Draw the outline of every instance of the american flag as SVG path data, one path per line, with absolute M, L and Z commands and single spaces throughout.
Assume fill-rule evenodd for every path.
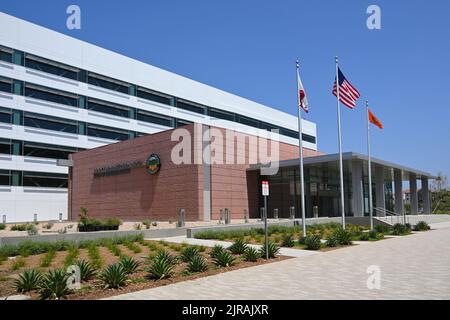
M 339 68 L 338 68 L 339 90 L 339 101 L 351 109 L 355 107 L 357 100 L 360 96 L 360 94 L 350 83 L 345 77 Z M 336 80 L 335 80 L 333 88 L 333 95 L 337 97 L 337 91 Z

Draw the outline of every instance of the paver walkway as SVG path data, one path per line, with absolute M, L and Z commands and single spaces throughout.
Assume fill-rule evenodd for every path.
M 117 296 L 109 299 L 450 299 L 450 227 L 436 230 L 360 245 L 327 252 L 304 255 L 280 262 L 243 269 L 194 280 Z M 369 276 L 366 269 L 372 265 L 379 266 L 381 273 L 381 289 L 368 290 L 366 282 Z

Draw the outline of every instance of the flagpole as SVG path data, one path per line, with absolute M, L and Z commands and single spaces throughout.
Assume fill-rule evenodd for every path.
M 301 189 L 301 199 L 302 221 L 302 226 L 303 236 L 306 237 L 306 227 L 305 206 L 305 202 L 304 181 L 304 177 L 303 154 L 303 150 L 302 127 L 302 122 L 301 107 L 302 109 L 301 103 L 299 83 L 299 62 L 297 59 L 296 63 L 297 91 L 298 102 L 297 106 L 298 112 L 298 117 L 299 139 L 299 167 L 300 171 Z
M 368 158 L 368 169 L 369 189 L 369 208 L 370 226 L 370 230 L 373 230 L 373 212 L 372 193 L 372 185 L 371 164 L 371 149 L 370 144 L 371 146 L 370 139 L 370 130 L 369 111 L 369 107 L 368 100 L 366 100 L 366 104 L 367 124 L 367 138 Z
M 341 204 L 342 224 L 342 228 L 345 229 L 345 218 L 344 195 L 344 189 L 343 168 L 342 149 L 341 126 L 340 103 L 339 104 L 340 98 L 339 75 L 338 57 L 336 55 L 335 59 L 336 69 L 336 77 L 337 99 L 337 107 L 338 129 L 338 133 L 339 155 L 340 177 L 340 188 Z

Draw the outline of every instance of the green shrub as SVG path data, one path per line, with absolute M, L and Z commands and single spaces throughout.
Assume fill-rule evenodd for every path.
M 6 228 L 6 224 L 2 223 L 0 223 L 0 230 L 5 230 Z
M 42 279 L 42 275 L 38 270 L 34 269 L 30 269 L 25 271 L 21 274 L 19 276 L 14 282 L 13 288 L 14 287 L 17 291 L 18 292 L 23 293 L 31 291 L 38 289 L 39 286 Z
M 412 227 L 410 223 L 405 223 L 405 226 L 407 230 L 411 231 L 412 229 Z
M 409 233 L 410 231 L 406 226 L 400 223 L 397 223 L 392 226 L 392 234 L 395 235 L 405 235 Z
M 319 235 L 314 235 L 306 237 L 305 244 L 305 249 L 310 250 L 319 250 L 321 246 L 321 239 Z
M 114 227 L 122 225 L 122 221 L 119 219 L 115 217 L 109 217 L 111 218 L 107 218 L 104 222 L 103 220 L 102 225 L 107 226 Z
M 15 271 L 20 269 L 24 267 L 25 267 L 26 263 L 25 259 L 21 257 L 17 258 L 16 258 L 11 266 L 11 271 Z
M 148 241 L 147 246 L 150 251 L 156 251 L 158 250 L 158 246 L 153 242 L 149 242 Z
M 10 227 L 10 230 L 13 231 L 26 231 L 27 229 L 27 224 L 21 224 L 17 225 L 14 225 Z
M 269 259 L 276 258 L 277 254 L 278 255 L 280 248 L 277 244 L 271 241 L 268 241 L 268 251 L 267 251 Z M 262 258 L 266 258 L 266 248 L 265 244 L 263 245 L 262 245 L 260 249 L 260 253 Z
M 332 235 L 330 236 L 326 239 L 326 246 L 331 248 L 332 247 L 337 247 L 339 243 L 338 242 L 338 241 L 335 236 Z
M 335 229 L 333 233 L 333 235 L 336 239 L 338 241 L 339 245 L 351 245 L 352 243 L 352 233 L 349 231 L 340 227 L 336 229 Z
M 153 260 L 149 268 L 147 269 L 149 278 L 153 279 L 158 280 L 169 278 L 173 275 L 173 269 L 176 261 L 167 251 L 163 250 L 159 251 Z
M 232 245 L 228 247 L 228 249 L 231 253 L 236 254 L 243 254 L 247 248 L 248 247 L 247 243 L 242 239 L 244 238 L 240 238 L 236 240 L 235 240 Z
M 141 253 L 142 251 L 141 247 L 136 243 L 134 242 L 128 241 L 124 243 L 124 244 L 129 250 L 136 254 Z
M 95 268 L 99 269 L 102 265 L 103 264 L 99 251 L 98 247 L 94 244 L 90 244 L 88 248 L 88 255 L 91 262 Z
M 391 229 L 391 227 L 383 224 L 379 224 L 374 227 L 374 230 L 378 233 L 388 233 Z
M 66 257 L 65 256 L 64 265 L 66 267 L 70 266 L 74 264 L 79 254 L 79 250 L 77 246 L 74 246 L 70 248 Z
M 144 225 L 146 229 L 150 229 L 151 223 L 153 223 L 149 220 L 144 220 L 142 223 L 142 225 Z
M 380 240 L 384 239 L 384 234 L 382 233 L 376 233 L 376 237 L 375 238 L 376 240 Z
M 50 266 L 53 260 L 56 255 L 56 251 L 53 250 L 48 252 L 42 257 L 40 264 L 40 267 L 45 268 Z
M 70 276 L 62 269 L 57 269 L 55 270 L 51 270 L 43 276 L 42 280 L 39 285 L 39 289 L 40 299 L 46 299 L 57 300 L 64 299 L 72 292 L 68 287 L 67 282 Z
M 365 232 L 362 232 L 359 237 L 358 240 L 363 241 L 369 241 L 370 237 L 369 233 Z
M 125 286 L 128 280 L 128 274 L 121 264 L 116 263 L 111 265 L 110 265 L 103 270 L 100 274 L 99 278 L 103 283 L 105 288 L 109 288 L 116 289 Z
M 290 234 L 285 234 L 282 239 L 281 247 L 293 247 L 295 246 L 295 242 L 293 236 Z
M 52 229 L 52 228 L 54 225 L 54 223 L 48 222 L 47 224 L 43 225 L 43 228 L 48 230 Z
M 419 221 L 414 227 L 414 231 L 425 231 L 430 230 L 430 227 L 427 222 L 423 221 Z
M 223 267 L 228 267 L 233 265 L 235 261 L 235 258 L 228 252 L 224 250 L 224 251 L 221 252 L 217 254 L 215 258 L 213 258 L 213 261 L 216 266 Z
M 369 239 L 377 239 L 378 234 L 377 231 L 373 230 L 371 230 L 370 232 L 369 230 L 368 236 L 369 234 Z
M 120 259 L 119 263 L 126 272 L 128 274 L 132 274 L 138 271 L 140 264 L 140 262 L 130 257 L 124 256 Z
M 210 257 L 214 259 L 215 257 L 216 259 L 217 255 L 221 253 L 225 250 L 223 246 L 219 245 L 214 245 L 214 246 L 211 251 L 210 253 Z
M 207 270 L 208 266 L 206 261 L 205 258 L 200 255 L 195 255 L 197 256 L 192 257 L 187 266 L 187 271 L 189 271 L 191 273 L 203 272 Z
M 302 236 L 301 236 L 298 241 L 299 244 L 301 245 L 305 245 L 306 239 L 306 237 Z
M 192 258 L 199 255 L 199 253 L 198 249 L 194 246 L 188 246 L 181 250 L 180 257 L 182 261 L 187 262 L 191 261 Z
M 245 251 L 243 255 L 245 261 L 254 262 L 256 262 L 260 257 L 260 252 L 256 249 L 252 247 L 248 247 Z
M 110 243 L 106 245 L 106 246 L 111 253 L 118 257 L 121 257 L 123 254 L 121 250 L 117 245 L 113 243 Z
M 95 277 L 97 273 L 97 271 L 93 264 L 88 261 L 84 260 L 79 260 L 75 262 L 75 265 L 79 267 L 80 273 L 80 277 L 81 281 L 87 281 Z

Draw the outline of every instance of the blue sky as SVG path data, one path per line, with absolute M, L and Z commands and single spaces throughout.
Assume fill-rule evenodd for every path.
M 328 153 L 338 152 L 335 98 L 330 94 L 334 75 L 334 55 L 339 56 L 344 74 L 361 93 L 362 97 L 356 109 L 352 110 L 342 107 L 343 150 L 366 153 L 366 138 L 364 100 L 369 99 L 373 111 L 385 126 L 385 130 L 372 129 L 372 156 L 435 173 L 442 171 L 450 177 L 450 81 L 448 76 L 450 72 L 450 2 L 446 0 L 348 1 L 323 0 L 319 1 L 210 0 L 120 1 L 34 1 L 2 0 L 0 4 L 1 11 L 199 81 L 293 114 L 296 113 L 295 59 L 299 57 L 301 64 L 301 75 L 309 99 L 311 112 L 305 118 L 317 123 L 319 149 Z M 74 3 L 81 7 L 82 30 L 67 30 L 66 25 L 66 7 Z M 371 3 L 381 7 L 381 30 L 369 30 L 366 26 L 366 9 Z

